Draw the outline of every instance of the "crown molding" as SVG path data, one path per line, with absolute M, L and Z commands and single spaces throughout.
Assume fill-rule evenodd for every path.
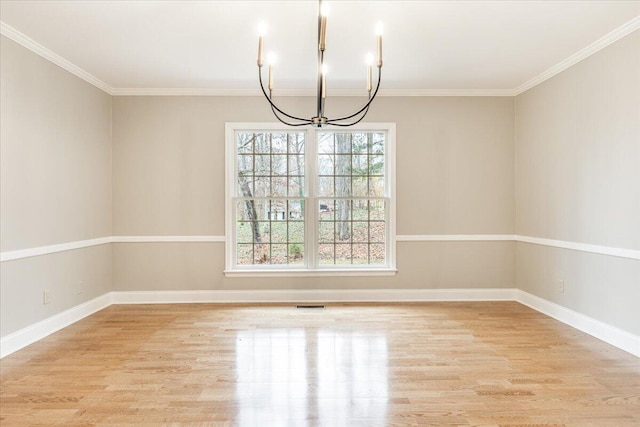
M 62 68 L 67 71 L 100 89 L 108 94 L 113 95 L 113 88 L 101 80 L 79 67 L 42 45 L 27 36 L 14 28 L 1 21 L 0 22 L 0 33 L 10 39 Z
M 111 94 L 115 96 L 227 96 L 231 97 L 244 96 L 264 96 L 259 89 L 221 89 L 199 88 L 113 88 Z M 511 89 L 389 89 L 383 90 L 381 89 L 377 96 L 386 97 L 426 97 L 430 96 L 451 97 L 461 97 L 472 96 L 481 97 L 485 96 L 498 97 L 508 97 L 515 96 L 515 91 Z M 316 97 L 316 91 L 312 89 L 281 89 L 273 91 L 275 97 L 290 97 L 303 96 Z M 332 89 L 328 94 L 335 97 L 366 97 L 366 92 L 362 90 L 346 89 Z
M 494 97 L 510 97 L 515 95 L 514 89 L 392 89 L 390 90 L 380 90 L 378 96 L 418 97 L 425 97 L 429 96 L 438 97 L 483 97 L 487 96 Z
M 264 96 L 258 89 L 223 89 L 201 88 L 113 88 L 112 93 L 113 96 L 221 96 L 237 97 L 240 96 Z M 282 91 L 277 91 L 275 95 L 283 96 Z M 308 93 L 296 95 L 294 96 L 306 96 Z
M 377 96 L 390 97 L 463 97 L 471 96 L 504 97 L 511 97 L 516 96 L 540 84 L 617 41 L 640 28 L 640 15 L 612 31 L 603 37 L 514 89 L 381 89 Z M 111 86 L 20 32 L 0 20 L 0 33 L 60 67 L 113 96 L 227 96 L 231 97 L 246 96 L 262 96 L 261 90 L 253 89 L 221 89 L 199 88 L 115 88 Z M 312 89 L 281 89 L 274 92 L 274 96 L 316 96 L 316 91 Z M 344 89 L 335 89 L 330 91 L 330 96 L 356 97 L 365 96 L 362 90 Z
M 514 89 L 513 91 L 516 96 L 540 84 L 572 66 L 594 54 L 640 28 L 640 15 L 612 31 L 603 37 L 581 50 L 570 56 L 554 66 Z

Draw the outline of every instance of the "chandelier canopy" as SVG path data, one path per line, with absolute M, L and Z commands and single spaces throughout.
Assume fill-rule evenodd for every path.
M 265 89 L 262 76 L 263 60 L 263 39 L 267 28 L 262 23 L 259 28 L 258 53 L 257 63 L 259 71 L 259 83 L 265 97 L 269 103 L 275 117 L 281 122 L 290 126 L 302 126 L 311 125 L 317 127 L 322 127 L 328 125 L 347 127 L 357 124 L 367 115 L 371 104 L 377 95 L 381 83 L 382 53 L 382 23 L 378 23 L 376 28 L 377 42 L 377 57 L 376 61 L 377 73 L 377 84 L 373 91 L 372 79 L 373 55 L 369 54 L 367 58 L 367 86 L 368 98 L 364 106 L 352 114 L 337 118 L 329 118 L 325 116 L 326 83 L 327 67 L 324 61 L 324 55 L 326 48 L 326 39 L 328 6 L 319 0 L 318 9 L 318 36 L 317 105 L 316 116 L 309 118 L 305 118 L 293 115 L 284 111 L 275 104 L 273 99 L 274 77 L 274 57 L 268 58 L 268 89 Z

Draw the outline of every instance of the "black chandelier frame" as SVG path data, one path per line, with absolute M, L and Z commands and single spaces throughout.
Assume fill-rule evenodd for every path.
M 306 126 L 323 127 L 327 125 L 342 127 L 348 127 L 353 126 L 362 121 L 366 116 L 372 103 L 378 93 L 381 83 L 381 72 L 383 63 L 381 57 L 381 35 L 378 36 L 378 58 L 376 66 L 377 70 L 377 81 L 375 89 L 373 93 L 369 84 L 368 91 L 368 100 L 361 108 L 354 113 L 349 115 L 337 118 L 327 118 L 325 115 L 325 96 L 326 90 L 323 75 L 324 55 L 326 48 L 325 40 L 326 34 L 326 17 L 322 17 L 322 0 L 319 0 L 318 25 L 318 62 L 317 105 L 316 116 L 309 118 L 304 118 L 292 115 L 284 111 L 276 105 L 273 99 L 273 91 L 270 84 L 269 89 L 265 89 L 263 81 L 262 72 L 263 64 L 260 55 L 258 61 L 258 74 L 260 87 L 264 96 L 268 102 L 275 117 L 282 123 L 288 126 Z M 355 120 L 348 122 L 346 121 L 351 119 Z

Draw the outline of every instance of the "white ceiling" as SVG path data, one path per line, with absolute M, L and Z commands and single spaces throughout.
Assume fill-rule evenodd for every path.
M 261 20 L 269 24 L 264 50 L 276 52 L 278 59 L 275 74 L 275 88 L 312 92 L 316 83 L 317 2 L 313 1 L 22 1 L 1 0 L 0 12 L 4 33 L 35 42 L 83 70 L 117 92 L 126 93 L 125 88 L 144 89 L 152 88 L 199 89 L 225 91 L 257 91 L 257 25 Z M 443 90 L 494 91 L 510 93 L 571 56 L 597 42 L 626 24 L 626 32 L 640 27 L 640 1 L 330 1 L 326 61 L 330 66 L 328 89 L 361 90 L 365 85 L 365 53 L 375 51 L 374 27 L 378 20 L 385 22 L 383 88 L 388 92 Z

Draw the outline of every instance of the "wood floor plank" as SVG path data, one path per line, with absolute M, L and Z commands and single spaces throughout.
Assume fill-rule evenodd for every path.
M 0 361 L 0 422 L 1 426 L 97 425 L 324 426 L 421 426 L 428 425 L 487 426 L 640 426 L 640 359 L 514 302 L 466 302 L 460 303 L 370 304 L 331 304 L 322 310 L 295 309 L 293 305 L 231 305 L 197 304 L 111 306 Z

